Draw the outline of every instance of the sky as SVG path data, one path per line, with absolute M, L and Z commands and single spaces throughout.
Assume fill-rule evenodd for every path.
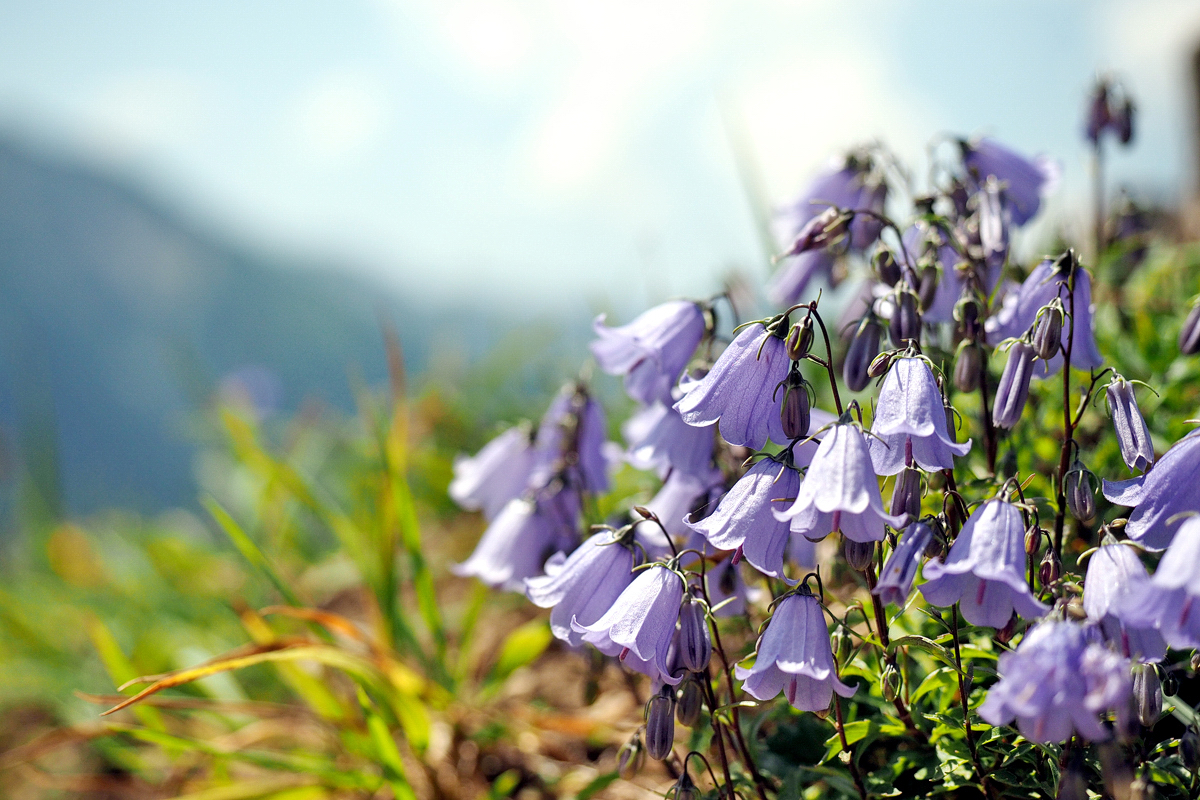
M 636 307 L 672 296 L 710 294 L 731 266 L 765 278 L 767 255 L 756 233 L 754 203 L 785 203 L 830 157 L 860 142 L 882 140 L 921 175 L 930 138 L 945 133 L 994 135 L 1022 152 L 1054 155 L 1065 171 L 1041 228 L 1079 229 L 1089 173 L 1080 131 L 1086 92 L 1097 71 L 1113 71 L 1130 90 L 1140 107 L 1136 147 L 1112 154 L 1110 178 L 1157 202 L 1178 203 L 1196 186 L 1189 62 L 1200 39 L 1200 3 L 1171 0 L 956 2 L 835 2 L 632 0 L 525 2 L 514 0 L 170 0 L 5 2 L 0 9 L 0 131 L 54 154 L 85 161 L 139 185 L 229 239 L 300 261 L 329 263 L 376 277 L 412 296 L 534 307 L 586 296 L 599 305 Z

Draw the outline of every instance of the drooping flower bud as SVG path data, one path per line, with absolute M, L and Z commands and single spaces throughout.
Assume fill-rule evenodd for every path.
M 1032 345 L 1024 341 L 1018 341 L 1010 348 L 1007 361 L 998 386 L 993 408 L 993 423 L 1000 428 L 1011 429 L 1018 423 L 1027 400 L 1030 382 L 1033 372 L 1034 358 L 1036 354 Z
M 1042 587 L 1047 587 L 1056 582 L 1061 577 L 1061 564 L 1060 560 L 1052 548 L 1048 548 L 1040 563 L 1038 573 L 1039 580 Z
M 884 668 L 881 678 L 881 688 L 884 699 L 889 702 L 893 702 L 898 695 L 902 685 L 902 679 L 900 673 L 893 664 L 887 663 Z
M 983 358 L 982 351 L 979 345 L 965 340 L 959 347 L 955 363 L 953 378 L 955 386 L 959 391 L 967 393 L 972 392 L 978 389 L 983 366 Z
M 1188 728 L 1180 738 L 1179 753 L 1184 764 L 1190 769 L 1194 770 L 1200 763 L 1200 735 L 1195 728 Z
M 622 746 L 618 754 L 617 771 L 623 779 L 628 780 L 635 776 L 641 769 L 645 761 L 646 752 L 643 744 L 640 729 L 631 739 Z
M 937 296 L 939 283 L 939 271 L 934 265 L 927 265 L 920 271 L 919 282 L 917 292 L 920 310 L 926 312 L 932 307 Z
M 934 539 L 933 529 L 923 521 L 915 521 L 910 524 L 881 571 L 878 582 L 872 591 L 883 603 L 890 603 L 903 607 L 907 600 L 919 567 L 928 551 Z
M 870 378 L 877 378 L 886 373 L 890 366 L 896 353 L 890 351 L 881 353 L 873 359 L 867 371 Z
M 831 206 L 815 216 L 802 227 L 788 252 L 784 253 L 784 257 L 796 256 L 806 252 L 828 246 L 843 236 L 847 228 L 847 217 L 839 208 Z
M 1096 488 L 1096 477 L 1078 460 L 1074 460 L 1066 476 L 1064 487 L 1068 508 L 1075 517 L 1082 522 L 1086 523 L 1094 519 L 1096 512 L 1095 494 Z
M 1134 127 L 1135 106 L 1127 96 L 1121 105 L 1114 112 L 1112 118 L 1112 126 L 1121 144 L 1129 144 L 1133 138 Z
M 1137 663 L 1133 665 L 1132 670 L 1133 693 L 1136 716 L 1141 724 L 1148 727 L 1153 726 L 1161 715 L 1163 702 L 1162 684 L 1159 678 L 1156 667 L 1150 664 Z
M 1154 463 L 1155 455 L 1148 428 L 1137 404 L 1132 384 L 1118 376 L 1106 388 L 1106 396 L 1123 459 L 1130 469 L 1145 471 Z
M 671 796 L 672 800 L 699 800 L 701 796 L 699 789 L 691 778 L 686 768 L 686 763 L 685 768 L 673 787 Z
M 1178 343 L 1180 351 L 1183 355 L 1193 355 L 1200 351 L 1200 300 L 1189 311 L 1179 335 Z
M 885 247 L 880 247 L 873 256 L 872 263 L 879 280 L 886 285 L 893 286 L 902 278 L 902 271 L 892 251 Z
M 1109 86 L 1107 81 L 1099 81 L 1092 96 L 1088 111 L 1085 130 L 1088 140 L 1094 144 L 1098 143 L 1101 133 L 1110 125 L 1110 118 L 1108 98 Z
M 676 717 L 679 723 L 693 729 L 699 720 L 703 703 L 703 694 L 699 682 L 701 678 L 695 675 L 689 675 L 681 684 L 679 688 L 678 701 L 676 708 Z
M 792 361 L 799 361 L 804 359 L 808 353 L 814 340 L 814 331 L 811 316 L 806 315 L 802 320 L 791 327 L 786 342 L 786 353 Z
M 798 371 L 793 370 L 789 374 L 783 387 L 784 397 L 780 413 L 783 432 L 790 439 L 797 439 L 807 435 L 810 427 L 811 410 L 807 383 Z
M 1062 346 L 1062 330 L 1065 317 L 1063 304 L 1060 298 L 1054 298 L 1050 303 L 1040 309 L 1038 313 L 1032 328 L 1032 344 L 1037 355 L 1044 360 L 1049 360 L 1058 354 Z
M 1178 692 L 1179 684 L 1178 677 L 1172 672 L 1168 671 L 1162 678 L 1162 692 L 1165 697 L 1174 697 Z
M 918 342 L 920 337 L 921 321 L 918 296 L 910 291 L 902 290 L 896 294 L 894 307 L 889 325 L 889 334 L 895 347 L 902 347 L 909 342 Z
M 838 625 L 835 630 L 832 640 L 833 644 L 833 648 L 836 658 L 837 664 L 844 667 L 848 662 L 853 649 L 853 641 L 850 633 L 843 626 Z
M 869 366 L 879 351 L 882 328 L 877 317 L 873 313 L 869 313 L 860 320 L 851 340 L 846 356 L 843 368 L 843 377 L 849 389 L 855 392 L 862 391 L 867 385 L 870 379 L 868 373 Z
M 670 756 L 674 743 L 675 731 L 674 708 L 675 704 L 673 687 L 665 684 L 661 691 L 648 701 L 645 714 L 646 722 L 646 746 L 648 754 L 657 760 L 664 760 Z
M 707 669 L 711 655 L 712 647 L 704 604 L 689 594 L 684 600 L 680 612 L 679 654 L 681 662 L 690 672 L 703 672 Z
M 1036 555 L 1040 550 L 1043 534 L 1040 528 L 1034 526 L 1029 528 L 1025 535 L 1024 549 L 1027 555 Z
M 858 571 L 864 571 L 871 565 L 874 553 L 875 541 L 859 542 L 843 536 L 843 550 L 846 561 L 852 568 Z
M 895 516 L 907 515 L 905 526 L 920 517 L 921 503 L 921 474 L 916 468 L 906 467 L 898 474 L 891 500 L 890 513 Z

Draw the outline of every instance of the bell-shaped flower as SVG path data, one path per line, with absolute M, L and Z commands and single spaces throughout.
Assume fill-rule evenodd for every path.
M 658 523 L 649 520 L 637 523 L 635 529 L 638 539 L 652 557 L 665 556 L 671 549 L 666 537 L 691 537 L 684 545 L 685 549 L 693 546 L 694 533 L 688 521 L 694 512 L 706 512 L 708 507 L 717 500 L 723 488 L 723 479 L 719 470 L 714 468 L 702 478 L 680 472 L 670 474 L 653 498 L 642 506 L 658 518 Z
M 606 453 L 606 422 L 603 408 L 581 384 L 567 384 L 550 405 L 539 426 L 534 446 L 534 464 L 530 477 L 530 484 L 535 487 L 547 485 L 557 474 L 569 486 L 583 491 L 602 493 L 609 489 L 609 459 Z
M 658 403 L 640 410 L 624 424 L 622 431 L 628 444 L 627 461 L 638 469 L 653 470 L 663 479 L 671 472 L 679 472 L 699 477 L 706 476 L 713 468 L 713 456 L 715 431 L 712 425 L 694 426 L 687 424 L 676 410 L 669 405 Z
M 894 359 L 884 380 L 875 413 L 868 445 L 875 472 L 879 475 L 894 475 L 906 467 L 916 465 L 928 472 L 953 468 L 953 456 L 966 456 L 972 442 L 956 443 L 948 430 L 946 409 L 941 391 L 927 362 L 923 358 Z
M 1181 524 L 1150 580 L 1130 593 L 1123 605 L 1123 620 L 1127 625 L 1153 626 L 1171 647 L 1179 649 L 1200 648 L 1200 517 L 1191 516 Z
M 572 623 L 589 625 L 597 621 L 612 605 L 633 579 L 634 551 L 628 542 L 618 540 L 610 530 L 592 535 L 554 569 L 547 563 L 547 575 L 525 579 L 526 594 L 533 603 L 542 608 L 551 608 L 550 627 L 554 636 L 574 646 L 581 644 L 582 633 L 572 627 Z
M 716 422 L 721 436 L 731 444 L 759 450 L 770 440 L 782 445 L 789 442 L 782 428 L 781 416 L 784 393 L 775 389 L 787 377 L 791 362 L 787 355 L 784 340 L 756 322 L 747 325 L 721 354 L 709 372 L 701 380 L 683 383 L 684 395 L 674 406 L 688 425 L 706 426 Z
M 1155 455 L 1148 428 L 1137 404 L 1132 383 L 1117 375 L 1106 389 L 1106 397 L 1123 459 L 1131 471 L 1136 470 L 1145 472 L 1154 463 Z
M 821 277 L 831 279 L 836 261 L 835 253 L 828 249 L 808 250 L 808 251 L 782 259 L 781 264 L 769 279 L 766 290 L 768 300 L 776 307 L 787 307 L 799 302 L 812 280 Z
M 605 315 L 596 317 L 594 328 L 598 338 L 591 343 L 591 349 L 601 369 L 610 374 L 623 375 L 627 392 L 634 399 L 644 404 L 670 401 L 672 388 L 694 353 L 705 331 L 706 323 L 704 312 L 698 304 L 688 301 L 671 301 L 650 309 L 625 326 L 613 328 L 604 325 Z
M 834 691 L 844 698 L 855 694 L 855 688 L 842 683 L 837 676 L 828 629 L 818 598 L 802 590 L 779 601 L 758 643 L 755 661 L 750 669 L 739 665 L 736 669 L 736 676 L 744 682 L 745 692 L 762 701 L 770 700 L 783 691 L 791 706 L 804 711 L 828 710 Z
M 1106 639 L 1126 657 L 1149 663 L 1159 661 L 1166 655 L 1166 645 L 1162 637 L 1151 624 L 1137 625 L 1129 622 L 1126 610 L 1132 599 L 1138 597 L 1150 579 L 1143 564 L 1131 548 L 1117 543 L 1115 539 L 1109 539 L 1090 556 L 1084 584 L 1083 606 L 1088 618 L 1099 625 Z
M 1059 170 L 1054 162 L 1046 158 L 1027 159 L 990 138 L 983 138 L 972 142 L 960 141 L 964 167 L 975 187 L 983 187 L 990 177 L 996 179 L 1004 189 L 1008 201 L 1013 224 L 1021 227 L 1037 214 L 1043 195 L 1052 189 L 1057 180 Z
M 493 519 L 509 501 L 523 494 L 528 486 L 534 462 L 534 454 L 528 429 L 518 426 L 510 428 L 489 442 L 473 457 L 458 456 L 454 463 L 454 477 L 449 486 L 448 494 L 462 508 L 473 511 L 478 510 L 489 520 Z
M 1019 338 L 1035 324 L 1040 310 L 1058 297 L 1074 320 L 1064 323 L 1061 334 L 1063 351 L 1073 342 L 1071 360 L 1072 368 L 1086 371 L 1098 368 L 1104 361 L 1095 344 L 1093 313 L 1089 273 L 1080 266 L 1067 266 L 1067 259 L 1046 259 L 1033 269 L 1017 291 L 1014 300 L 1006 299 L 999 312 L 986 323 L 988 342 L 994 345 L 1008 338 Z M 1044 378 L 1055 374 L 1062 365 L 1063 355 L 1059 353 L 1047 361 L 1040 361 L 1034 369 L 1034 376 Z M 1074 270 L 1074 304 L 1072 309 L 1067 287 L 1066 269 Z
M 790 530 L 814 542 L 837 530 L 851 540 L 862 543 L 883 540 L 885 533 L 884 523 L 900 528 L 906 518 L 885 513 L 876 475 L 873 470 L 868 447 L 863 432 L 853 424 L 839 422 L 826 432 L 807 470 L 794 503 L 785 510 L 772 509 L 777 519 L 790 521 Z
M 925 564 L 924 575 L 927 581 L 919 588 L 928 603 L 945 607 L 960 601 L 963 615 L 973 625 L 1001 628 L 1007 625 L 1014 610 L 1027 619 L 1044 616 L 1050 608 L 1037 600 L 1025 581 L 1026 556 L 1024 546 L 1025 528 L 1020 509 L 1008 502 L 994 498 L 978 507 L 964 525 L 954 542 L 944 563 L 935 560 Z
M 512 499 L 488 526 L 472 554 L 466 561 L 451 567 L 453 573 L 460 576 L 474 576 L 489 587 L 523 592 L 525 580 L 541 574 L 547 559 L 556 552 L 573 549 L 577 541 L 577 523 L 581 507 L 578 493 L 570 489 L 550 489 L 540 491 L 534 499 Z
M 872 592 L 885 604 L 890 603 L 903 608 L 912 589 L 915 578 L 934 535 L 932 529 L 923 522 L 918 521 L 909 525 L 887 561 Z
M 1103 481 L 1103 494 L 1112 504 L 1134 508 L 1124 531 L 1127 537 L 1148 550 L 1159 551 L 1169 546 L 1184 512 L 1200 511 L 1200 431 L 1194 431 L 1175 443 L 1160 459 L 1148 474 L 1122 481 Z
M 1030 383 L 1035 367 L 1036 354 L 1032 345 L 1022 339 L 1013 343 L 1008 351 L 1006 363 L 996 390 L 992 413 L 993 422 L 998 428 L 1011 429 L 1019 422 L 1028 398 Z
M 642 570 L 617 598 L 608 611 L 592 624 L 573 623 L 572 627 L 581 634 L 582 641 L 591 644 L 604 654 L 617 657 L 628 665 L 672 685 L 677 685 L 683 674 L 675 675 L 668 661 L 669 651 L 679 618 L 685 584 L 677 571 L 662 564 L 654 564 Z
M 746 560 L 763 574 L 783 579 L 784 553 L 789 537 L 788 521 L 780 521 L 772 512 L 785 500 L 790 500 L 796 496 L 801 484 L 799 473 L 793 468 L 767 457 L 754 464 L 719 502 L 714 512 L 698 522 L 688 524 L 718 550 L 740 550 Z
M 1014 721 L 1024 738 L 1041 743 L 1063 743 L 1075 733 L 1090 742 L 1109 739 L 1109 733 L 1099 720 L 1100 715 L 1113 710 L 1121 720 L 1128 716 L 1132 695 L 1129 662 L 1100 643 L 1090 642 L 1085 626 L 1066 620 L 1047 620 L 1030 630 L 1015 650 L 1001 654 L 998 662 L 999 682 L 992 686 L 978 714 L 992 725 L 1006 725 Z

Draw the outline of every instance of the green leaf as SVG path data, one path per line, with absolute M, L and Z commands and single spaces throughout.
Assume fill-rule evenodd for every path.
M 614 771 L 607 773 L 601 774 L 586 785 L 576 796 L 576 800 L 588 800 L 596 794 L 604 789 L 614 782 L 619 778 L 619 774 Z
M 517 669 L 531 663 L 542 654 L 553 638 L 548 622 L 543 619 L 537 619 L 522 625 L 508 635 L 488 679 L 489 684 L 498 684 L 507 678 Z

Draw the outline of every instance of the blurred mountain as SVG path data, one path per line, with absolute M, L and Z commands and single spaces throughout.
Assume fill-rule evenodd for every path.
M 328 266 L 280 263 L 198 229 L 146 193 L 86 167 L 46 157 L 13 142 L 0 140 L 0 470 L 33 478 L 32 484 L 53 487 L 49 512 L 77 514 L 115 505 L 147 511 L 196 502 L 188 419 L 223 384 L 237 383 L 262 405 L 294 410 L 307 397 L 345 408 L 351 407 L 351 373 L 376 386 L 386 377 L 379 322 L 385 318 L 397 327 L 412 373 L 424 369 L 437 319 L 448 313 Z

